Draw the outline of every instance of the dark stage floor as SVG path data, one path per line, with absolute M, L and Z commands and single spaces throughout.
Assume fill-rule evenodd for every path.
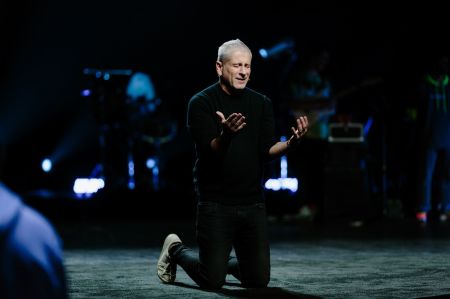
M 268 218 L 271 243 L 271 281 L 267 289 L 242 289 L 234 278 L 228 277 L 228 282 L 220 292 L 201 291 L 189 278 L 182 269 L 178 269 L 176 282 L 172 285 L 163 285 L 156 276 L 156 264 L 164 237 L 175 231 L 188 246 L 196 248 L 194 232 L 195 203 L 191 195 L 181 193 L 153 196 L 133 196 L 117 193 L 111 198 L 106 197 L 83 201 L 65 198 L 53 193 L 27 196 L 26 201 L 40 210 L 53 222 L 63 240 L 70 298 L 216 298 L 220 297 L 237 298 L 439 298 L 450 297 L 450 223 L 432 223 L 424 227 L 407 218 L 396 218 L 380 216 L 371 218 L 357 217 L 312 221 L 289 214 L 279 217 L 271 213 Z M 290 209 L 286 203 L 282 209 Z
M 221 297 L 238 298 L 443 298 L 450 295 L 450 225 L 435 225 L 427 227 L 418 227 L 413 223 L 401 220 L 380 220 L 357 227 L 345 222 L 318 224 L 302 221 L 270 222 L 271 254 L 272 266 L 270 283 L 268 289 L 243 289 L 233 277 L 228 276 L 226 286 L 219 292 L 209 292 L 198 289 L 181 268 L 178 269 L 176 282 L 172 285 L 163 285 L 156 276 L 156 263 L 164 237 L 169 233 L 176 231 L 185 243 L 195 248 L 193 219 L 145 220 L 102 220 L 77 221 L 56 224 L 65 244 L 65 262 L 67 270 L 70 298 L 217 298 Z

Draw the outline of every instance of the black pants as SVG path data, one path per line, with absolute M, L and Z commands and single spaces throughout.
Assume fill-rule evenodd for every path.
M 441 213 L 446 213 L 450 212 L 450 148 L 434 148 L 430 147 L 426 149 L 421 162 L 421 181 L 419 185 L 420 190 L 419 191 L 419 211 L 424 212 L 430 212 L 433 208 L 433 185 L 438 188 L 436 189 L 438 198 L 435 202 L 439 204 L 437 209 Z
M 242 285 L 246 287 L 266 287 L 270 279 L 270 255 L 267 228 L 265 204 L 261 203 L 249 205 L 228 206 L 212 202 L 199 202 L 197 210 L 196 232 L 199 251 L 198 255 L 189 248 L 183 245 L 174 248 L 173 257 L 174 261 L 183 268 L 188 275 L 202 288 L 216 289 L 224 286 L 226 274 L 231 274 L 241 281 Z M 233 246 L 237 257 L 229 256 Z

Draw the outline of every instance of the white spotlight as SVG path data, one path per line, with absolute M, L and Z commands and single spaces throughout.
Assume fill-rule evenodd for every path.
M 280 178 L 272 178 L 268 179 L 265 183 L 265 188 L 271 190 L 276 191 L 285 190 L 289 190 L 293 193 L 297 192 L 299 183 L 297 178 L 291 178 L 287 177 L 288 173 L 288 162 L 286 156 L 282 156 L 280 160 Z M 286 136 L 281 136 L 280 141 L 284 142 L 287 140 Z
M 50 172 L 52 168 L 52 163 L 50 159 L 47 158 L 43 160 L 41 166 L 44 172 Z
M 81 197 L 88 197 L 95 193 L 100 189 L 104 188 L 105 184 L 104 180 L 100 178 L 77 178 L 74 183 L 73 189 L 74 193 Z

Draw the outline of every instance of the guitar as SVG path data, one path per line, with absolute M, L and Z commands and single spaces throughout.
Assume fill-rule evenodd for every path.
M 354 85 L 339 92 L 331 97 L 324 97 L 319 94 L 302 99 L 298 100 L 294 100 L 287 103 L 290 111 L 293 115 L 297 117 L 301 115 L 307 115 L 310 119 L 310 126 L 315 122 L 332 115 L 335 111 L 336 103 L 340 100 L 357 92 L 364 89 L 381 84 L 384 80 L 378 77 L 363 80 L 360 84 Z

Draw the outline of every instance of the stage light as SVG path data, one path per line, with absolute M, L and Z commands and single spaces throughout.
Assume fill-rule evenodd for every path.
M 373 118 L 371 117 L 369 117 L 365 125 L 364 126 L 363 133 L 364 131 L 364 136 L 366 136 L 367 137 L 370 130 L 372 126 L 373 122 Z
M 260 56 L 265 59 L 268 58 L 268 51 L 266 49 L 262 48 L 259 50 L 259 52 Z
M 85 198 L 90 196 L 95 193 L 100 189 L 104 188 L 105 184 L 104 180 L 100 178 L 77 178 L 74 183 L 73 188 L 74 193 L 80 197 L 84 197 Z
M 156 160 L 152 158 L 148 158 L 150 159 L 147 159 L 146 164 L 147 168 L 150 169 L 154 168 L 156 165 Z
M 146 162 L 146 167 L 151 170 L 152 176 L 152 181 L 153 187 L 155 190 L 159 190 L 159 170 L 158 159 L 156 158 L 148 158 Z
M 272 178 L 267 180 L 264 186 L 265 188 L 273 191 L 288 190 L 294 193 L 298 191 L 298 180 L 295 178 L 287 178 L 288 172 L 288 162 L 286 156 L 282 156 L 280 159 L 280 178 Z M 281 136 L 280 141 L 283 142 L 287 140 L 285 136 Z
M 281 188 L 281 184 L 279 180 L 277 179 L 268 179 L 265 184 L 265 188 L 271 190 L 275 191 L 279 191 Z
M 128 187 L 131 191 L 132 190 L 135 188 L 135 177 L 134 179 L 135 173 L 135 167 L 133 158 L 131 154 L 129 154 L 128 161 L 128 182 Z
M 41 164 L 42 170 L 45 172 L 50 172 L 52 168 L 52 161 L 49 159 L 47 158 L 43 160 Z
M 295 178 L 281 178 L 281 188 L 283 189 L 287 189 L 291 191 L 292 192 L 296 192 L 298 189 L 298 180 Z
M 290 53 L 294 50 L 295 44 L 294 40 L 290 39 L 286 39 L 276 44 L 270 48 L 266 49 L 267 48 L 261 48 L 259 51 L 260 56 L 265 59 L 273 58 L 278 56 L 284 53 Z
M 288 169 L 286 168 L 288 167 L 287 160 L 286 156 L 282 156 L 280 162 L 280 177 L 283 178 L 287 178 Z
M 81 94 L 83 97 L 87 97 L 91 95 L 92 94 L 91 90 L 87 89 L 85 89 L 81 91 Z
M 111 77 L 111 75 L 116 76 L 131 76 L 133 72 L 131 71 L 133 70 L 125 69 L 100 69 L 90 68 L 86 68 L 84 69 L 83 70 L 83 74 L 87 76 L 93 76 L 97 79 L 109 80 Z
M 298 191 L 298 180 L 295 178 L 279 178 L 275 179 L 268 179 L 265 184 L 265 188 L 269 190 L 276 191 L 284 190 L 288 190 L 294 193 Z

